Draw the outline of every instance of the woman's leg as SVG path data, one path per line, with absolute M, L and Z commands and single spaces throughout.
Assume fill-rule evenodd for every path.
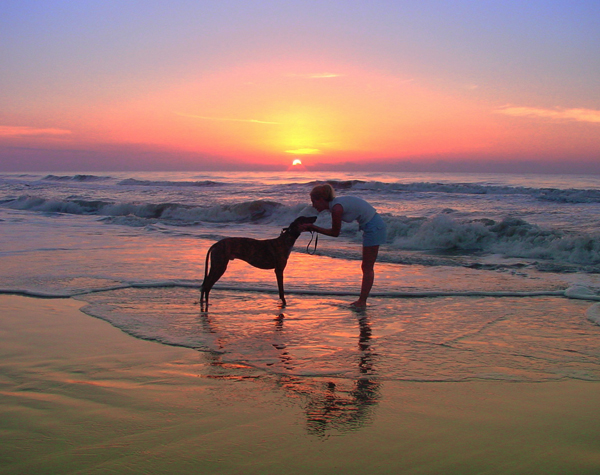
M 350 305 L 356 307 L 366 307 L 366 302 L 374 282 L 374 265 L 378 255 L 379 245 L 374 246 L 364 246 L 363 249 L 362 263 L 361 268 L 363 273 L 360 296 L 358 300 Z

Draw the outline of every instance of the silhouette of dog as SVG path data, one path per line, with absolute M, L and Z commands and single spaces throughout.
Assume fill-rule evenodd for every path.
M 300 226 L 304 224 L 314 223 L 317 217 L 299 217 L 287 227 L 283 229 L 279 237 L 273 239 L 259 240 L 251 238 L 237 237 L 224 238 L 211 246 L 208 251 L 206 256 L 204 281 L 201 286 L 201 296 L 200 301 L 201 311 L 207 310 L 209 303 L 209 294 L 212 288 L 225 272 L 229 261 L 235 259 L 240 259 L 255 267 L 262 269 L 274 269 L 277 280 L 278 288 L 282 306 L 286 306 L 286 301 L 284 296 L 283 273 L 293 246 L 301 233 Z

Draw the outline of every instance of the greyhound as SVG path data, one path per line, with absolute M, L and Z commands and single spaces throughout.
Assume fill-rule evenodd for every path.
M 300 226 L 304 224 L 314 223 L 318 218 L 301 216 L 291 223 L 289 227 L 283 229 L 279 237 L 273 239 L 259 240 L 251 238 L 237 237 L 224 238 L 211 246 L 208 251 L 206 256 L 204 281 L 201 286 L 201 296 L 200 301 L 201 311 L 207 310 L 209 303 L 209 294 L 213 286 L 217 282 L 227 269 L 228 261 L 235 259 L 241 259 L 255 267 L 262 269 L 274 269 L 276 276 L 282 306 L 286 306 L 286 301 L 284 296 L 283 275 L 290 254 L 295 242 L 301 233 Z M 209 258 L 211 262 L 209 271 Z

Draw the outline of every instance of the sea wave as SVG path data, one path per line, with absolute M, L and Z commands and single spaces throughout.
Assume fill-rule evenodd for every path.
M 244 202 L 201 207 L 176 203 L 148 203 L 114 202 L 103 200 L 87 200 L 75 198 L 69 199 L 49 199 L 27 195 L 14 199 L 6 200 L 0 204 L 5 208 L 50 213 L 59 213 L 81 215 L 96 215 L 108 217 L 116 217 L 131 216 L 144 219 L 161 220 L 167 223 L 175 223 L 181 225 L 192 225 L 203 221 L 217 223 L 243 222 L 264 220 L 278 214 L 286 217 L 305 206 L 288 207 L 278 202 L 263 200 L 256 200 Z
M 109 176 L 101 176 L 85 174 L 81 174 L 61 176 L 55 175 L 50 174 L 42 178 L 41 181 L 57 181 L 62 182 L 66 181 L 75 182 L 91 182 L 111 180 L 112 178 Z
M 567 264 L 573 264 L 589 268 L 600 266 L 600 235 L 579 234 L 556 230 L 545 229 L 518 218 L 510 217 L 498 222 L 490 219 L 482 219 L 470 221 L 461 221 L 445 215 L 439 215 L 433 218 L 413 218 L 403 217 L 387 218 L 388 228 L 388 239 L 391 245 L 398 249 L 432 251 L 454 251 L 485 254 L 497 254 L 507 257 L 538 259 Z
M 483 183 L 456 182 L 452 183 L 428 182 L 416 182 L 408 183 L 374 181 L 355 179 L 352 180 L 336 180 L 316 181 L 305 183 L 289 183 L 283 186 L 295 189 L 299 186 L 304 188 L 311 187 L 317 184 L 328 183 L 332 185 L 334 189 L 345 192 L 349 190 L 365 191 L 396 194 L 401 193 L 425 193 L 448 194 L 484 195 L 526 195 L 538 200 L 569 204 L 582 203 L 600 203 L 600 189 L 580 189 L 540 188 L 521 186 L 498 185 Z M 203 180 L 197 181 L 147 180 L 130 177 L 119 181 L 117 185 L 126 186 L 168 188 L 172 187 L 189 188 L 195 188 L 229 186 L 234 184 L 225 181 Z M 69 182 L 98 182 L 112 180 L 112 177 L 88 174 L 62 175 L 51 175 L 44 176 L 40 181 Z
M 228 185 L 226 183 L 208 180 L 200 181 L 164 181 L 146 180 L 142 180 L 131 178 L 130 178 L 119 181 L 117 185 L 126 186 L 142 186 L 165 187 L 197 187 L 220 186 Z
M 383 215 L 388 227 L 387 249 L 394 251 L 420 251 L 427 253 L 459 253 L 479 256 L 492 255 L 542 261 L 535 266 L 540 269 L 560 272 L 581 271 L 600 272 L 600 234 L 545 228 L 515 217 L 507 217 L 502 220 L 486 219 L 469 220 L 442 213 L 433 217 L 415 217 Z M 82 215 L 98 215 L 106 223 L 139 227 L 157 223 L 178 226 L 200 226 L 204 224 L 232 224 L 252 223 L 282 226 L 287 225 L 306 209 L 304 204 L 286 205 L 275 201 L 257 200 L 200 206 L 177 203 L 155 203 L 113 202 L 105 200 L 86 200 L 77 198 L 49 199 L 26 195 L 15 199 L 4 201 L 1 206 L 13 209 L 51 213 L 60 213 Z M 360 240 L 357 224 L 343 226 L 344 239 Z M 321 225 L 326 225 L 327 216 L 320 216 Z M 403 257 L 399 253 L 393 261 Z

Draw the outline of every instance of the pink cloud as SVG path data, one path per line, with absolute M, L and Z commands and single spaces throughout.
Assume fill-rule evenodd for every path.
M 68 135 L 72 133 L 71 131 L 63 129 L 53 128 L 38 128 L 22 126 L 0 126 L 0 137 L 10 137 L 33 136 L 53 136 Z

